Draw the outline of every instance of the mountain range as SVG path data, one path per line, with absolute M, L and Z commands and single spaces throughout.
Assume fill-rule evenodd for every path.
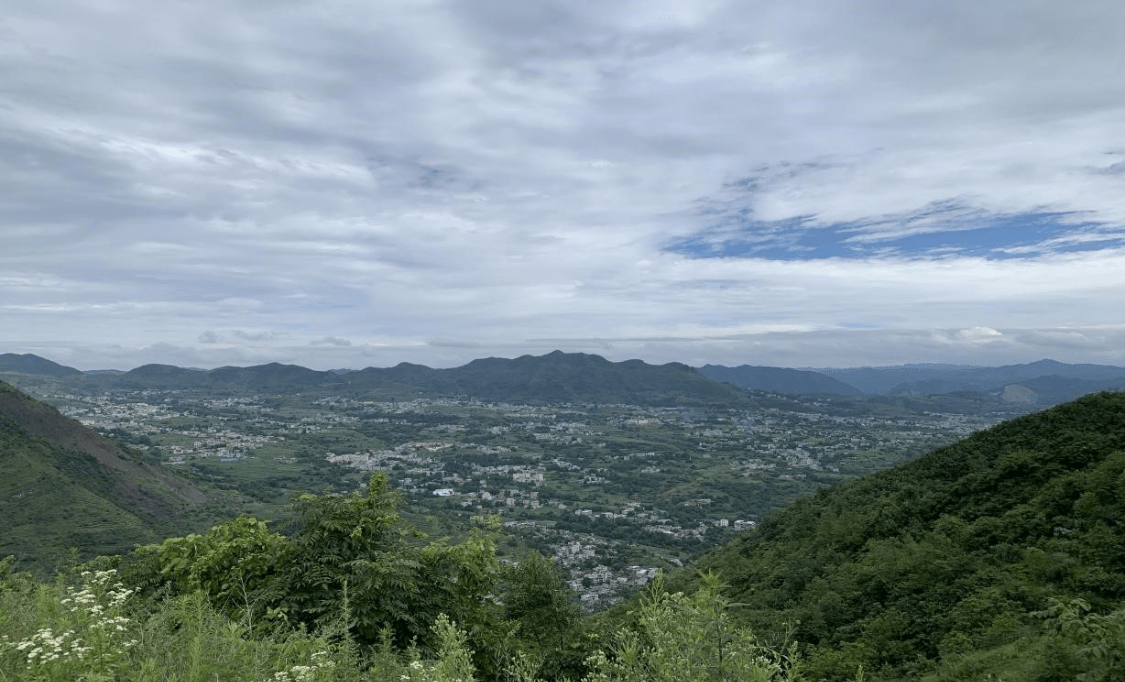
M 51 365 L 7 362 L 0 358 L 0 372 L 60 377 L 100 389 L 204 389 L 216 392 L 330 390 L 343 393 L 379 393 L 397 398 L 459 396 L 494 401 L 553 403 L 566 402 L 671 405 L 744 402 L 746 395 L 740 388 L 712 380 L 694 369 L 679 363 L 652 365 L 636 360 L 614 363 L 596 355 L 555 352 L 540 357 L 524 356 L 513 359 L 489 358 L 475 360 L 461 367 L 440 370 L 404 362 L 392 368 L 368 368 L 356 371 L 318 371 L 294 365 L 274 363 L 250 367 L 223 367 L 205 371 L 158 364 L 145 365 L 123 373 L 98 372 L 62 377 Z M 46 371 L 28 371 L 41 365 Z
M 1038 388 L 1053 396 L 1058 393 L 1064 400 L 1086 393 L 1125 386 L 1125 368 L 1116 366 L 1087 364 L 1068 364 L 1045 359 L 1033 363 L 990 367 L 947 365 L 908 365 L 892 367 L 826 368 L 817 371 L 859 388 L 863 393 L 888 395 L 908 393 L 934 394 L 961 391 L 987 392 L 998 391 L 1011 384 L 1028 385 L 1028 381 L 1039 381 Z
M 439 370 L 407 362 L 388 368 L 318 371 L 299 366 L 275 363 L 246 367 L 222 367 L 205 371 L 151 363 L 128 371 L 80 371 L 34 355 L 0 354 L 0 373 L 11 376 L 40 376 L 101 389 L 203 389 L 221 392 L 329 390 L 351 393 L 378 393 L 396 398 L 458 396 L 494 401 L 551 403 L 562 402 L 674 405 L 744 402 L 745 390 L 804 395 L 926 395 L 971 392 L 997 395 L 1008 401 L 1047 407 L 1094 392 L 1125 388 L 1125 367 L 1062 363 L 1051 360 L 997 367 L 973 367 L 957 365 L 908 365 L 889 367 L 798 369 L 744 365 L 736 367 L 709 364 L 697 369 L 678 363 L 652 365 L 639 360 L 612 362 L 597 355 L 556 351 L 545 355 L 478 359 L 460 367 Z
M 700 373 L 715 380 L 735 385 L 746 389 L 796 394 L 832 394 L 850 396 L 860 395 L 864 392 L 849 384 L 820 372 L 784 368 L 744 365 L 736 367 L 729 367 L 709 364 L 699 368 Z

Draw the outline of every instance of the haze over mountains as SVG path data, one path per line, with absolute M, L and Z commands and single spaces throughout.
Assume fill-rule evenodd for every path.
M 274 363 L 248 367 L 222 367 L 205 371 L 152 363 L 126 371 L 80 371 L 31 354 L 0 354 L 0 373 L 52 377 L 104 388 L 210 388 L 233 391 L 295 390 L 333 387 L 345 392 L 377 390 L 403 396 L 467 396 L 490 401 L 535 402 L 589 402 L 647 404 L 681 404 L 741 401 L 746 390 L 805 395 L 925 395 L 970 392 L 1001 395 L 1006 401 L 1048 406 L 1095 392 L 1125 388 L 1125 368 L 1110 365 L 1068 364 L 1051 360 L 997 367 L 978 367 L 955 365 L 917 365 L 806 370 L 773 367 L 706 365 L 697 369 L 678 363 L 651 365 L 637 359 L 614 363 L 594 354 L 553 352 L 546 355 L 479 359 L 459 367 L 441 370 L 405 362 L 390 368 L 318 371 L 299 366 Z
M 737 385 L 745 389 L 771 391 L 783 393 L 816 394 L 860 395 L 864 392 L 851 385 L 827 375 L 813 371 L 771 367 L 759 367 L 744 365 L 737 367 L 728 367 L 708 364 L 698 370 L 703 374 L 715 380 Z

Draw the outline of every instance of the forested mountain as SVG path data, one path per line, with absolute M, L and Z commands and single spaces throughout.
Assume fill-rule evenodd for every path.
M 1087 379 L 1057 376 L 1052 375 L 1039 377 L 1022 381 L 1018 385 L 1027 388 L 1036 394 L 1039 405 L 1057 404 L 1096 392 L 1125 390 L 1125 375 L 1112 379 Z
M 700 373 L 718 381 L 732 384 L 746 389 L 796 394 L 832 394 L 850 396 L 861 395 L 862 391 L 842 381 L 818 372 L 784 368 L 743 365 L 736 367 L 729 367 L 708 364 L 698 369 Z
M 0 354 L 0 372 L 14 381 L 29 375 L 55 378 L 79 390 L 171 390 L 194 389 L 223 394 L 257 393 L 275 391 L 333 390 L 345 394 L 377 395 L 385 398 L 440 397 L 467 397 L 496 402 L 555 403 L 559 402 L 652 405 L 689 405 L 745 402 L 743 389 L 802 395 L 934 395 L 970 392 L 998 395 L 1013 385 L 1018 388 L 1008 392 L 1014 401 L 1046 407 L 1099 391 L 1125 389 L 1125 368 L 1105 365 L 1067 364 L 1049 360 L 999 367 L 974 367 L 958 365 L 916 365 L 808 370 L 745 365 L 734 367 L 707 364 L 697 370 L 679 363 L 652 365 L 639 360 L 612 362 L 596 355 L 555 351 L 546 355 L 479 359 L 457 368 L 437 369 L 405 362 L 390 368 L 317 371 L 299 366 L 276 363 L 247 367 L 222 367 L 206 371 L 159 364 L 144 365 L 126 372 L 112 371 L 81 372 L 34 355 Z
M 351 387 L 404 386 L 431 393 L 465 395 L 486 400 L 514 402 L 578 402 L 589 403 L 670 404 L 730 402 L 737 403 L 744 400 L 744 392 L 710 379 L 686 365 L 675 363 L 656 366 L 636 360 L 613 363 L 597 355 L 556 352 L 537 357 L 527 355 L 512 359 L 491 358 L 475 360 L 459 368 L 434 370 L 416 365 L 403 364 L 391 369 L 367 369 L 343 376 Z
M 1049 389 L 1042 394 L 1048 398 L 1043 405 L 1072 399 L 1084 394 L 1070 392 L 1086 389 L 1096 391 L 1125 386 L 1125 367 L 1085 364 L 1068 364 L 1050 360 L 1041 360 L 1033 363 L 992 367 L 974 367 L 955 365 L 911 365 L 880 367 L 838 368 L 824 368 L 817 371 L 856 387 L 868 394 L 894 394 L 914 392 L 928 394 L 964 391 L 989 392 L 999 391 L 1011 383 L 1031 387 L 1030 382 L 1057 381 L 1063 379 L 1075 380 L 1069 390 Z
M 290 389 L 295 390 L 316 388 L 328 384 L 339 383 L 338 375 L 331 372 L 321 372 L 298 366 L 271 363 L 264 365 L 245 367 L 235 367 L 227 366 L 209 370 L 190 369 L 160 364 L 147 364 L 120 374 L 94 373 L 86 375 L 84 383 L 101 388 L 119 388 L 136 390 L 151 389 L 204 389 L 219 392 L 255 392 Z
M 145 365 L 123 373 L 92 373 L 75 377 L 74 384 L 100 389 L 194 389 L 233 393 L 327 389 L 345 393 L 368 393 L 400 398 L 458 396 L 494 401 L 537 403 L 623 403 L 645 405 L 673 405 L 715 403 L 738 403 L 746 399 L 743 390 L 718 382 L 683 364 L 650 365 L 639 360 L 611 362 L 597 355 L 556 351 L 543 356 L 526 355 L 513 359 L 491 358 L 475 360 L 458 368 L 436 369 L 404 362 L 392 368 L 368 368 L 358 371 L 317 371 L 298 366 L 275 363 L 249 367 L 225 367 L 204 371 L 157 364 Z
M 754 531 L 704 557 L 695 569 L 720 571 L 744 621 L 757 632 L 768 632 L 784 622 L 795 625 L 794 637 L 810 646 L 809 679 L 847 680 L 862 666 L 869 679 L 966 679 L 1073 680 L 1080 671 L 1098 668 L 1084 658 L 1095 646 L 1109 646 L 1105 661 L 1125 658 L 1125 399 L 1125 393 L 1103 393 L 1004 423 L 911 462 L 814 495 L 775 515 Z M 1087 647 L 1069 648 L 1052 634 L 1065 627 Z M 1107 616 L 1081 620 L 1086 607 Z M 1097 638 L 1116 637 L 1109 645 Z
M 53 408 L 30 398 L 0 381 L 0 508 L 3 527 L 0 531 L 0 557 L 13 553 L 24 568 L 45 569 L 74 546 L 83 557 L 128 551 L 135 543 L 152 541 L 166 534 L 186 530 L 191 513 L 200 510 L 211 498 L 194 483 L 66 417 Z
M 5 353 L 0 355 L 0 372 L 49 376 L 73 376 L 82 374 L 80 370 L 62 365 L 33 354 L 21 354 Z

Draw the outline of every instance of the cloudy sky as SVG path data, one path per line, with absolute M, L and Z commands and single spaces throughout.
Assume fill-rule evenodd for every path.
M 1125 364 L 1125 5 L 1118 0 L 971 0 L 629 1 L 475 0 L 57 0 L 9 3 L 0 17 L 0 352 L 31 352 L 84 369 L 162 362 L 203 367 L 281 361 L 317 368 L 387 366 L 406 360 L 443 368 L 481 357 L 567 350 L 660 362 L 829 366 L 938 362 L 999 364 L 1040 359 Z

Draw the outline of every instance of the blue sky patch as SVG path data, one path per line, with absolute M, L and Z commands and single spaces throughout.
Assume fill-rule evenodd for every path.
M 908 258 L 977 257 L 993 259 L 1029 258 L 1055 253 L 1097 250 L 1125 245 L 1125 233 L 1105 231 L 1097 223 L 1077 222 L 1072 214 L 1047 212 L 1006 215 L 990 215 L 970 212 L 953 204 L 934 207 L 916 215 L 869 223 L 816 224 L 811 215 L 780 221 L 753 221 L 748 208 L 725 213 L 717 224 L 701 232 L 668 244 L 666 250 L 693 258 L 761 258 L 779 260 L 807 260 L 827 258 L 903 257 Z

